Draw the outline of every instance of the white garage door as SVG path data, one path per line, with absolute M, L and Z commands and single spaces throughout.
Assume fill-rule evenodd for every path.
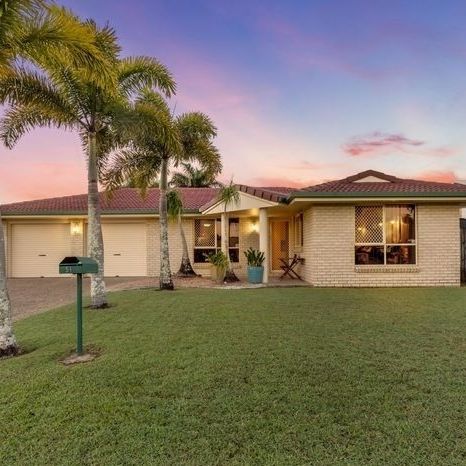
M 70 224 L 13 224 L 11 228 L 11 277 L 52 277 L 59 276 L 58 269 L 59 262 L 66 256 L 71 255 Z
M 105 260 L 105 276 L 147 276 L 147 271 L 146 227 L 146 224 L 142 223 L 128 224 L 102 224 L 104 244 Z

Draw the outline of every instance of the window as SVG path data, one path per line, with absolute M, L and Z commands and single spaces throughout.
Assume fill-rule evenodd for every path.
M 221 248 L 221 224 L 220 219 L 195 219 L 194 226 L 194 232 L 195 236 L 194 241 L 194 262 L 199 263 L 206 262 L 206 258 L 210 253 L 214 253 Z
M 416 263 L 416 244 L 415 205 L 392 205 L 388 206 L 356 206 L 355 211 L 355 265 L 399 265 Z
M 239 262 L 239 218 L 230 218 L 229 221 L 229 257 L 231 262 Z
M 302 247 L 303 245 L 303 213 L 300 213 L 295 216 L 294 223 L 294 243 L 295 247 Z
M 194 263 L 202 263 L 206 262 L 206 257 L 210 254 L 221 250 L 222 246 L 221 219 L 195 219 L 194 224 Z M 235 218 L 229 219 L 229 254 L 231 262 L 239 262 L 239 219 Z

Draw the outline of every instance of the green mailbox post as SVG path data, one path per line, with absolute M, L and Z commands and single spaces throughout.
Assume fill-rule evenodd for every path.
M 59 264 L 59 274 L 73 274 L 77 275 L 77 355 L 83 355 L 83 336 L 82 301 L 82 278 L 83 274 L 94 274 L 98 272 L 98 264 L 94 259 L 87 257 L 78 257 L 73 256 L 69 257 L 65 257 Z

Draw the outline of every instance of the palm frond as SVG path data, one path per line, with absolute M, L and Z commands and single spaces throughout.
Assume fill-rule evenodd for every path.
M 56 63 L 67 64 L 87 71 L 98 82 L 103 83 L 111 81 L 115 84 L 115 75 L 111 66 L 114 62 L 109 51 L 111 49 L 116 61 L 116 55 L 119 51 L 115 34 L 111 38 L 110 27 L 99 30 L 90 23 L 84 23 L 68 9 L 56 5 L 38 1 L 33 1 L 33 6 L 20 13 L 16 28 L 11 30 L 7 37 L 11 50 L 10 56 L 13 58 L 20 57 L 32 62 L 42 68 L 47 68 Z
M 158 88 L 168 97 L 174 94 L 176 90 L 176 85 L 172 75 L 168 69 L 155 58 L 142 56 L 135 56 L 121 59 L 118 65 L 118 79 L 120 88 L 122 93 L 128 96 L 136 94 L 146 88 Z
M 19 68 L 15 73 L 5 76 L 0 76 L 0 103 L 7 103 L 11 105 L 26 105 L 37 104 L 42 106 L 49 106 L 53 108 L 60 108 L 69 113 L 74 113 L 75 109 L 68 102 L 64 100 L 58 89 L 54 86 L 52 82 L 43 75 L 33 70 L 27 70 L 23 68 Z
M 114 154 L 109 163 L 109 167 L 102 176 L 103 181 L 106 191 L 111 193 L 124 185 L 127 180 L 133 180 L 141 190 L 143 196 L 151 186 L 159 173 L 161 161 L 153 152 L 139 148 L 134 147 L 130 147 Z
M 237 205 L 240 200 L 240 195 L 237 186 L 233 183 L 232 179 L 229 184 L 222 186 L 218 194 L 218 200 L 224 204 L 226 208 L 231 205 Z
M 52 127 L 68 129 L 72 129 L 75 123 L 75 121 L 69 117 L 68 113 L 64 113 L 57 109 L 53 109 L 47 106 L 42 107 L 37 104 L 33 105 L 22 105 L 8 110 L 0 122 L 0 138 L 7 147 L 11 149 L 22 136 L 37 127 Z
M 167 210 L 169 217 L 173 220 L 178 219 L 183 212 L 183 203 L 181 195 L 179 191 L 175 189 L 171 189 L 166 193 L 167 201 Z

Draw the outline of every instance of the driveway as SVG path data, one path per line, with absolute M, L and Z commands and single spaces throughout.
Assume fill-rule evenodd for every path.
M 9 292 L 12 305 L 13 320 L 17 320 L 36 313 L 73 302 L 76 300 L 76 278 L 61 277 L 59 278 L 32 278 L 10 279 L 8 281 Z M 157 285 L 157 279 L 145 277 L 110 277 L 105 279 L 109 291 L 114 291 L 124 289 L 139 288 Z M 83 278 L 83 291 L 85 295 L 89 295 L 90 291 L 90 278 Z
M 8 286 L 12 307 L 13 320 L 18 320 L 30 315 L 35 314 L 57 307 L 74 302 L 76 298 L 76 278 L 60 277 L 58 278 L 26 278 L 8 279 Z M 107 277 L 105 280 L 108 291 L 113 291 L 153 287 L 158 287 L 158 277 Z M 212 282 L 208 279 L 200 277 L 192 279 L 175 279 L 175 288 L 196 287 L 212 287 Z M 85 296 L 90 295 L 90 278 L 86 276 L 83 280 L 83 291 Z

